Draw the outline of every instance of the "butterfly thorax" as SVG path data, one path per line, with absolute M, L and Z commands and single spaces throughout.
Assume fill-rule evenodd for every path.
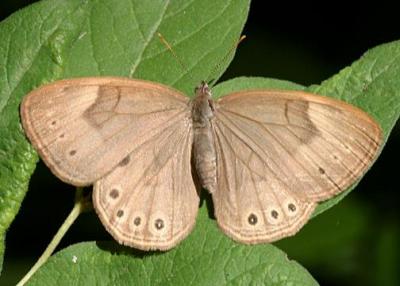
M 200 180 L 201 185 L 212 193 L 215 189 L 216 183 L 216 157 L 211 124 L 211 120 L 214 116 L 214 111 L 213 102 L 211 97 L 212 95 L 207 83 L 203 82 L 196 88 L 195 93 L 196 91 L 195 97 L 192 101 L 192 116 L 194 135 L 193 151 L 196 170 Z
M 194 128 L 203 128 L 207 126 L 210 122 L 208 121 L 214 116 L 213 111 L 213 104 L 211 96 L 212 96 L 211 92 L 208 86 L 205 82 L 202 82 L 200 86 L 195 89 L 195 96 L 192 102 L 192 116 Z

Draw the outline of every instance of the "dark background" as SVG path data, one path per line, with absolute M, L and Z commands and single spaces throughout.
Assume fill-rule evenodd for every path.
M 388 42 L 400 39 L 400 25 L 396 7 L 382 1 L 369 4 L 363 1 L 331 2 L 320 1 L 316 3 L 282 1 L 270 3 L 255 0 L 252 4 L 248 21 L 244 31 L 248 38 L 241 44 L 231 65 L 222 79 L 227 79 L 238 76 L 260 76 L 284 79 L 305 85 L 318 84 L 352 63 L 370 48 Z M 399 188 L 394 181 L 399 169 L 395 164 L 399 159 L 400 128 L 398 123 L 380 157 L 356 189 L 341 203 L 310 222 L 296 237 L 275 244 L 309 270 L 321 285 L 400 285 L 398 269 L 400 264 L 400 224 L 398 218 Z M 72 208 L 74 189 L 59 182 L 41 163 L 32 178 L 30 190 L 27 194 L 20 211 L 7 234 L 6 251 L 1 285 L 12 285 L 23 275 L 39 256 Z M 80 241 L 110 239 L 93 213 L 82 214 L 63 239 L 60 248 Z M 36 1 L 0 1 L 0 21 L 16 10 Z M 44 189 L 40 184 L 43 180 L 49 182 Z

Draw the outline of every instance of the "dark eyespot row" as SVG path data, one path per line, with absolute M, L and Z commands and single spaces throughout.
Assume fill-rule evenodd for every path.
M 258 221 L 258 220 L 257 216 L 255 214 L 251 213 L 248 217 L 248 223 L 251 225 L 256 225 Z M 272 210 L 270 213 L 271 217 L 275 219 L 278 219 L 279 217 L 279 212 L 276 210 Z M 296 207 L 293 203 L 289 203 L 288 206 L 287 205 L 289 211 L 294 212 L 295 212 L 297 208 Z
M 159 218 L 158 218 L 154 221 L 154 225 L 155 229 L 159 231 L 165 228 L 165 223 L 163 219 Z M 139 227 L 142 223 L 143 222 L 141 217 L 140 216 L 136 216 L 133 221 L 133 224 L 137 227 Z M 119 219 L 120 218 L 124 215 L 124 211 L 121 209 L 117 211 L 116 215 Z
M 269 213 L 270 217 L 274 220 L 270 221 L 272 223 L 277 222 L 280 216 L 280 212 L 278 210 L 274 209 L 272 209 Z M 247 222 L 251 225 L 255 225 L 257 224 L 259 220 L 257 216 L 253 213 L 250 213 L 248 217 L 247 218 Z M 290 216 L 294 215 L 295 214 L 297 210 L 297 205 L 296 207 L 295 203 L 290 202 L 286 206 Z

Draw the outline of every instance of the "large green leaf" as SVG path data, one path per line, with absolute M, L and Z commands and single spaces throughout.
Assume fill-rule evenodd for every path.
M 45 82 L 68 77 L 103 75 L 113 75 L 143 78 L 171 85 L 191 95 L 194 86 L 202 79 L 209 79 L 213 70 L 215 63 L 220 61 L 239 35 L 247 14 L 249 3 L 244 0 L 219 1 L 205 0 L 182 1 L 74 0 L 50 0 L 41 2 L 17 13 L 0 24 L 0 109 L 0 234 L 4 240 L 4 234 L 19 208 L 35 165 L 37 157 L 25 139 L 19 123 L 18 106 L 23 95 Z M 229 282 L 233 284 L 268 283 L 275 285 L 312 285 L 317 284 L 301 266 L 286 259 L 283 253 L 272 245 L 245 246 L 234 243 L 217 230 L 214 221 L 208 218 L 203 205 L 195 232 L 177 248 L 164 254 L 145 254 L 107 244 L 83 243 L 66 249 L 53 257 L 33 278 L 32 285 L 53 285 L 59 283 L 75 284 L 105 283 L 114 280 L 123 285 L 130 285 L 136 276 L 135 284 L 158 284 L 170 282 L 209 284 Z M 345 100 L 361 107 L 375 117 L 382 125 L 386 138 L 400 114 L 399 67 L 400 44 L 395 42 L 375 48 L 354 64 L 320 85 L 309 87 L 311 91 Z M 250 78 L 239 78 L 221 84 L 214 89 L 216 96 L 239 89 L 266 88 L 305 89 L 293 83 L 270 79 Z M 158 30 L 173 44 L 176 53 L 189 68 L 184 72 L 155 35 Z M 325 210 L 341 199 L 343 194 L 320 205 L 317 214 Z M 0 251 L 5 251 L 2 243 Z
M 210 220 L 206 208 L 202 206 L 197 222 L 197 226 L 194 232 L 179 247 L 165 253 L 146 253 L 119 246 L 115 243 L 87 242 L 74 245 L 63 250 L 56 254 L 33 276 L 27 285 L 175 285 L 295 285 L 317 285 L 317 283 L 305 269 L 296 262 L 289 260 L 285 254 L 272 245 L 265 245 L 245 246 L 234 243 L 228 238 L 220 234 L 215 222 Z
M 44 83 L 63 78 L 83 76 L 106 75 L 126 76 L 153 80 L 171 85 L 189 94 L 200 80 L 208 78 L 213 66 L 220 60 L 238 38 L 247 16 L 249 0 L 216 1 L 208 0 L 179 1 L 157 0 L 148 1 L 134 0 L 96 0 L 91 1 L 73 0 L 49 0 L 42 1 L 14 14 L 0 24 L 0 205 L 0 256 L 4 254 L 4 234 L 18 211 L 28 186 L 29 179 L 34 170 L 38 158 L 23 134 L 20 124 L 18 111 L 21 98 L 28 92 Z M 189 70 L 183 71 L 169 52 L 157 37 L 157 32 L 161 32 L 170 42 L 175 51 L 187 66 Z M 219 72 L 223 72 L 224 65 Z

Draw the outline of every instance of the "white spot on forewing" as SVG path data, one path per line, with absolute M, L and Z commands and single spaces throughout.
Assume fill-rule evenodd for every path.
M 73 255 L 72 260 L 73 263 L 77 263 L 78 258 L 76 257 L 78 256 Z

